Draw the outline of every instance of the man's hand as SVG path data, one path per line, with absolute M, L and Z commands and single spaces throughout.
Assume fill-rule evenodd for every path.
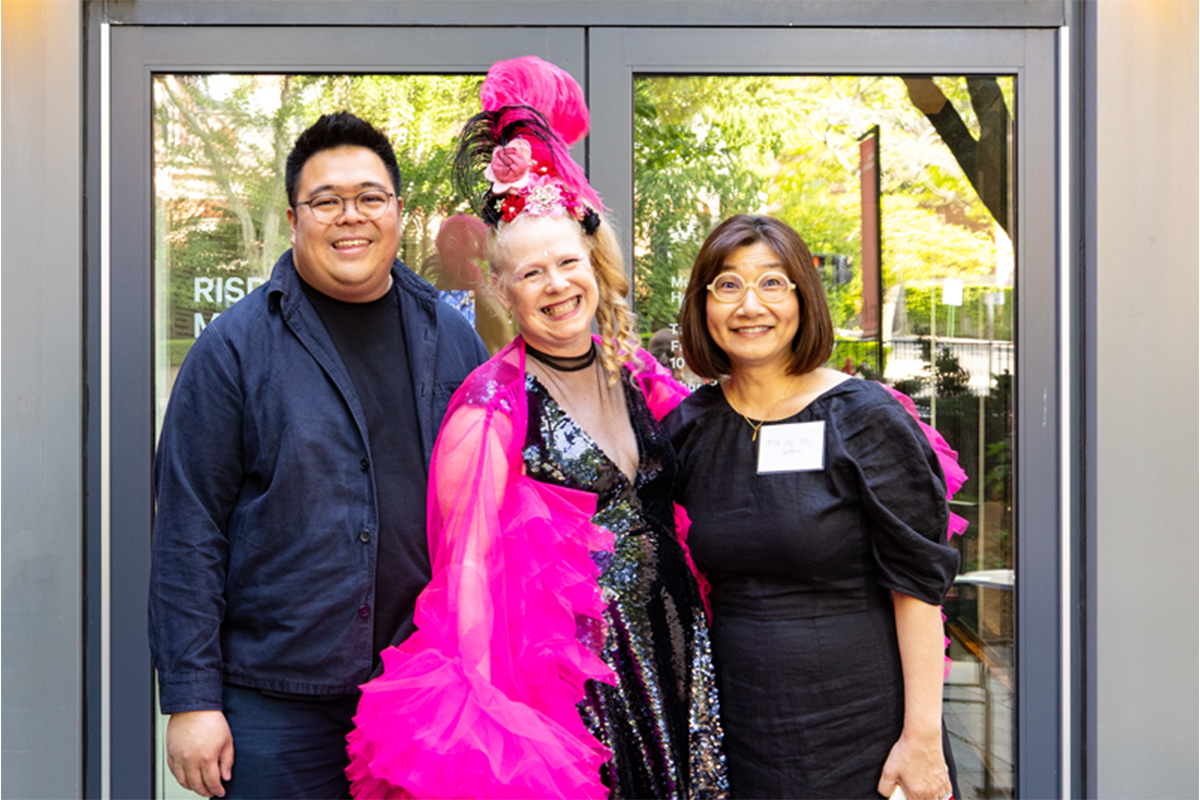
M 227 722 L 222 711 L 206 710 L 175 713 L 171 715 L 167 730 L 166 742 L 168 767 L 181 786 L 205 797 L 223 797 L 225 793 L 222 781 L 230 781 L 234 757 L 233 739 Z

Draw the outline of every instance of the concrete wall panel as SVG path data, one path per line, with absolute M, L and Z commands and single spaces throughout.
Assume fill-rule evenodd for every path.
M 1198 100 L 1197 61 L 1198 6 L 1194 1 L 1106 0 L 1091 6 L 1096 16 L 1096 320 L 1096 588 L 1096 795 L 1105 798 L 1195 797 L 1198 769 L 1197 596 L 1198 526 L 1197 300 L 1200 283 L 1197 250 Z
M 82 446 L 81 117 L 81 4 L 76 0 L 5 0 L 0 7 L 2 34 L 2 222 L 0 252 L 3 266 L 2 317 L 2 529 L 3 756 L 2 768 L 5 796 L 27 798 L 66 798 L 82 796 Z

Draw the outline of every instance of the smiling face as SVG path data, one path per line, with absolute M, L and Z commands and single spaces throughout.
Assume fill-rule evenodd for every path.
M 599 300 L 599 290 L 580 223 L 564 215 L 558 218 L 523 215 L 504 227 L 494 248 L 493 275 L 500 300 L 512 314 L 525 341 L 539 351 L 558 356 L 579 356 L 591 346 L 591 326 Z
M 770 368 L 787 369 L 791 361 L 793 341 L 799 329 L 800 315 L 799 300 L 796 291 L 789 291 L 780 302 L 764 303 L 758 293 L 750 289 L 739 302 L 721 303 L 709 292 L 706 303 L 706 318 L 707 328 L 714 341 L 728 356 L 735 370 L 751 368 Z M 734 249 L 719 271 L 736 273 L 747 283 L 754 283 L 765 272 L 786 272 L 782 261 L 768 245 L 760 241 Z
M 346 302 L 368 302 L 382 296 L 391 287 L 390 269 L 397 252 L 400 238 L 400 200 L 390 197 L 387 210 L 376 220 L 367 220 L 353 203 L 346 202 L 343 216 L 330 223 L 319 223 L 308 204 L 287 209 L 296 269 L 305 282 L 325 295 Z M 344 146 L 317 152 L 304 164 L 296 184 L 296 202 L 304 203 L 319 195 L 337 194 L 345 201 L 366 190 L 377 189 L 390 193 L 394 191 L 390 177 L 379 155 L 364 147 Z

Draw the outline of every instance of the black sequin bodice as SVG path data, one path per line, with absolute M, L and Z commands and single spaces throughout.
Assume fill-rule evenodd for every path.
M 672 493 L 677 466 L 674 450 L 629 374 L 623 374 L 626 405 L 637 441 L 640 466 L 632 482 L 555 401 L 536 377 L 526 376 L 529 422 L 523 456 L 529 476 L 538 481 L 598 494 L 594 523 L 614 533 L 614 551 L 593 554 L 601 573 L 598 580 L 608 604 L 605 614 L 606 630 L 581 623 L 578 638 L 602 656 L 618 676 L 615 687 L 591 681 L 579 712 L 590 731 L 614 753 L 603 775 L 612 797 L 703 798 L 726 796 L 727 789 L 716 693 L 706 621 L 699 590 L 674 531 Z

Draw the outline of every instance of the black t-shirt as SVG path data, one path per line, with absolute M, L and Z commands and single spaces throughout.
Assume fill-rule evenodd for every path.
M 416 597 L 431 579 L 426 530 L 426 502 L 427 480 L 404 331 L 400 318 L 398 291 L 394 285 L 379 299 L 366 303 L 347 303 L 329 297 L 302 283 L 304 290 L 330 336 L 350 376 L 365 415 L 371 452 L 363 454 L 364 469 L 373 471 L 378 507 L 377 557 L 373 638 L 376 669 L 381 649 L 404 640 L 415 630 L 412 619 Z

